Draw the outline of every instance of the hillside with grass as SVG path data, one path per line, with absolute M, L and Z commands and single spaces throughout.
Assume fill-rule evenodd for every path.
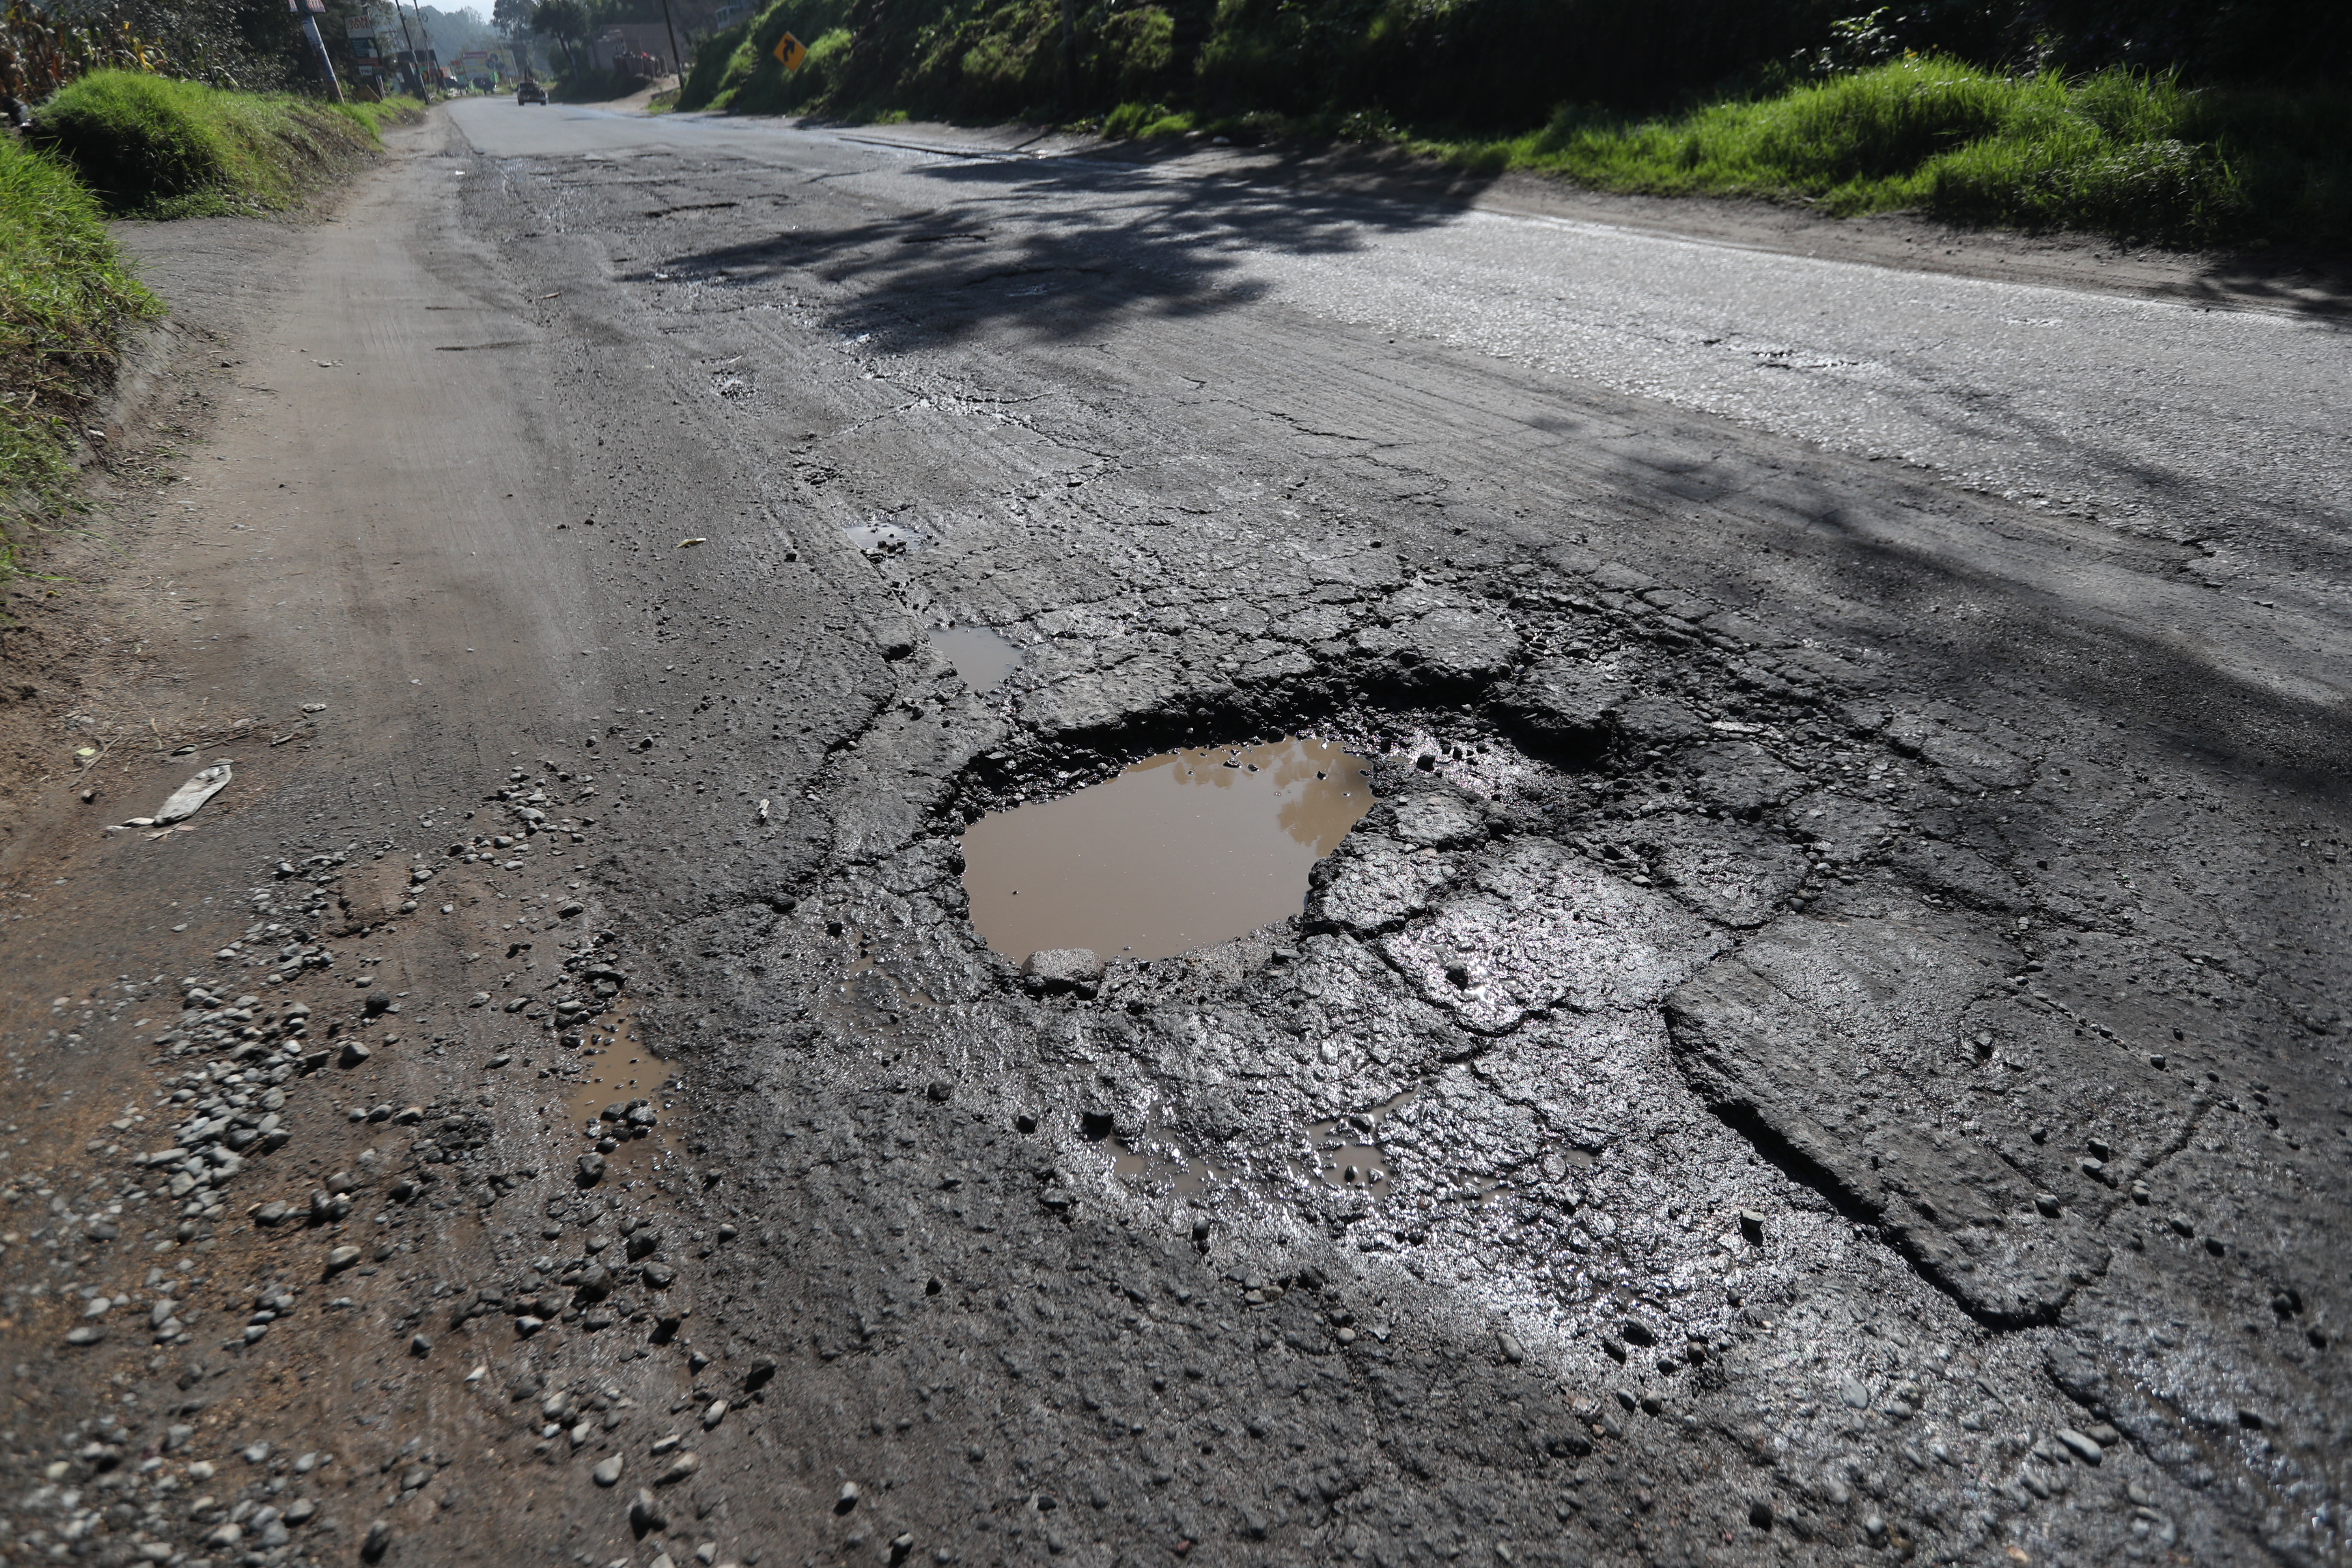
M 7 576 L 11 542 L 25 521 L 52 505 L 69 470 L 68 458 L 79 437 L 74 422 L 92 386 L 110 367 L 125 328 L 162 314 L 162 305 L 129 274 L 105 226 L 100 203 L 61 164 L 22 148 L 14 136 L 0 135 L 0 579 Z
M 105 224 L 111 217 L 154 219 L 268 212 L 289 208 L 361 165 L 377 151 L 381 126 L 415 118 L 423 106 L 402 100 L 339 104 L 289 94 L 236 92 L 139 70 L 109 68 L 77 76 L 37 103 L 29 130 L 0 134 L 0 579 L 14 570 L 15 548 L 27 526 L 68 502 L 73 452 L 84 438 L 85 416 L 109 383 L 125 334 L 163 308 L 129 272 Z
M 378 150 L 381 125 L 413 118 L 421 107 L 403 101 L 331 103 L 289 95 L 229 92 L 194 82 L 130 71 L 110 70 L 81 77 L 41 105 L 26 139 L 32 146 L 68 166 L 111 215 L 158 218 L 278 210 L 291 205 L 369 158 Z
M 1127 138 L 1213 134 L 1244 142 L 1281 136 L 1396 143 L 1483 170 L 1538 170 L 1605 189 L 1664 194 L 1738 195 L 1808 203 L 1834 215 L 1909 208 L 1962 223 L 2088 230 L 2185 247 L 2278 242 L 2340 247 L 2352 240 L 2352 8 L 2314 0 L 2214 0 L 2161 10 L 2109 0 L 1941 0 L 1850 16 L 1853 0 L 1664 0 L 1644 7 L 1569 0 L 782 0 L 702 44 L 678 107 L 866 118 L 1028 119 Z M 789 76 L 770 53 L 788 29 L 812 47 L 809 62 Z

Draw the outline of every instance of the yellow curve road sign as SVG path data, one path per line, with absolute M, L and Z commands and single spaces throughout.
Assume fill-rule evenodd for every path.
M 773 51 L 774 58 L 781 62 L 788 73 L 796 72 L 807 59 L 808 48 L 794 36 L 788 32 L 782 36 Z

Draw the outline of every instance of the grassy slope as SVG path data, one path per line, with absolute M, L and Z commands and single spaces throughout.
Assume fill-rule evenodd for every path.
M 401 100 L 335 107 L 289 98 L 226 93 L 184 81 L 107 71 L 78 80 L 39 109 L 38 152 L 0 133 L 0 579 L 13 572 L 13 537 L 62 501 L 79 416 L 131 323 L 162 315 L 163 307 L 126 271 L 103 222 L 110 212 L 152 217 L 287 207 L 374 149 L 380 125 L 413 119 L 422 107 Z
M 1786 37 L 1822 37 L 1828 9 L 1803 0 L 1758 7 L 1748 0 L 1674 0 L 1650 11 L 1574 0 L 1219 0 L 1112 5 L 1078 0 L 1075 92 L 1083 116 L 1060 104 L 1059 7 L 1050 0 L 782 0 L 703 45 L 679 107 L 892 118 L 909 113 L 980 120 L 1038 114 L 1121 138 L 1217 132 L 1244 142 L 1281 134 L 1398 142 L 1480 169 L 1536 169 L 1605 188 L 1667 194 L 1735 194 L 1807 201 L 1839 214 L 1915 207 L 1962 223 L 2077 228 L 2194 247 L 2274 240 L 2338 247 L 2352 244 L 2352 89 L 2186 89 L 2171 78 L 2119 71 L 2009 78 L 1932 53 L 1791 85 Z M 1670 102 L 1677 68 L 1687 81 L 1737 79 L 1773 85 L 1649 119 L 1590 107 L 1559 110 L 1541 125 L 1543 102 L 1628 91 L 1611 74 L 1645 85 L 1634 100 Z M 807 67 L 787 79 L 767 53 L 787 26 L 814 48 Z M 1716 38 L 1721 59 L 1686 58 L 1692 37 Z
M 0 135 L 0 580 L 12 571 L 10 535 L 55 501 L 68 468 L 65 458 L 74 441 L 73 424 L 91 379 L 112 356 L 126 324 L 162 314 L 162 306 L 123 268 L 97 203 L 61 164 L 19 147 L 12 136 Z
M 129 72 L 106 70 L 79 79 L 38 108 L 35 135 L 37 144 L 69 163 L 112 215 L 162 218 L 284 209 L 355 165 L 376 151 L 379 126 L 413 117 L 418 107 L 394 99 L 381 104 L 331 105 L 288 96 L 227 92 L 197 83 Z
M 716 109 L 739 112 L 783 113 L 820 103 L 835 85 L 836 66 L 850 47 L 852 38 L 844 25 L 849 0 L 780 0 L 764 11 L 700 41 L 677 107 L 684 110 Z M 809 48 L 809 57 L 797 72 L 787 74 L 772 56 L 777 43 L 788 30 Z
M 1542 169 L 1604 188 L 1666 194 L 1740 194 L 1810 199 L 1833 214 L 1917 207 L 1956 221 L 2042 228 L 2076 228 L 2194 245 L 2268 239 L 2352 244 L 2352 92 L 2188 91 L 2170 79 L 2109 71 L 2070 82 L 2053 75 L 2012 79 L 1930 57 L 1893 63 L 1756 100 L 1717 104 L 1680 116 L 1635 121 L 1563 111 L 1543 129 L 1517 138 L 1419 142 L 1422 148 L 1476 167 Z

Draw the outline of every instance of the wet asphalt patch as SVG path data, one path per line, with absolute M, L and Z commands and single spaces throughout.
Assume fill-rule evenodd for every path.
M 1000 686 L 1024 663 L 1024 651 L 998 633 L 985 626 L 954 626 L 931 629 L 926 635 L 932 647 L 953 665 L 959 678 L 974 692 L 986 694 Z

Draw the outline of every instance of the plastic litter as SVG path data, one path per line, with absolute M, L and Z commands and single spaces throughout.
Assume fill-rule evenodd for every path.
M 193 815 L 230 782 L 233 775 L 229 760 L 224 759 L 195 774 L 173 794 L 152 818 L 154 825 L 161 826 L 178 822 Z

